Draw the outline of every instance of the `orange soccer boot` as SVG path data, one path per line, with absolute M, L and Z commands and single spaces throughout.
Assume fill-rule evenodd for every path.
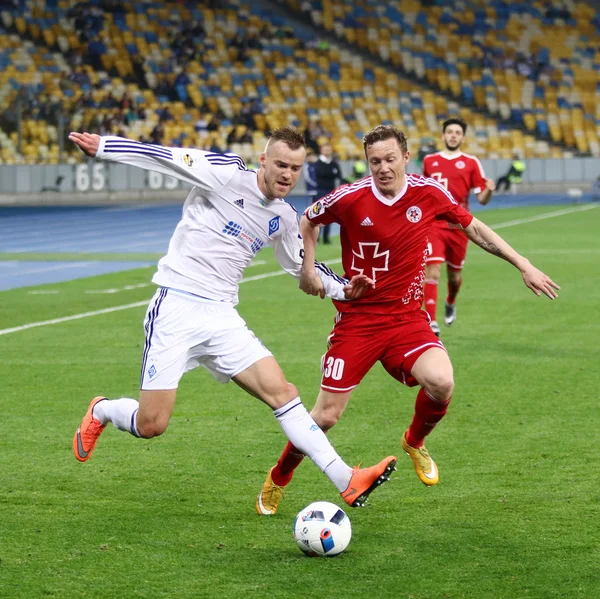
M 73 438 L 73 449 L 76 459 L 81 462 L 85 462 L 90 458 L 99 437 L 106 426 L 97 419 L 93 417 L 93 409 L 96 404 L 107 398 L 101 396 L 93 399 L 89 405 L 85 415 Z
M 352 477 L 348 486 L 341 496 L 348 505 L 352 507 L 364 507 L 370 493 L 378 487 L 388 481 L 390 475 L 396 468 L 396 456 L 388 456 L 376 465 L 368 468 L 360 468 L 360 466 L 353 468 Z

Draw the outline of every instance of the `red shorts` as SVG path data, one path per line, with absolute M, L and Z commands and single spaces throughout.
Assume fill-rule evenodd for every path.
M 322 360 L 322 377 L 321 388 L 326 391 L 341 393 L 349 391 L 356 387 L 376 362 L 380 361 L 388 373 L 397 380 L 410 387 L 418 384 L 412 375 L 411 371 L 418 357 L 434 346 L 445 350 L 441 341 L 431 330 L 426 312 L 420 310 L 406 315 L 381 315 L 346 313 L 337 315 L 333 330 L 328 339 L 328 349 Z
M 469 239 L 460 229 L 433 227 L 428 234 L 428 256 L 426 262 L 428 264 L 433 264 L 446 262 L 449 268 L 456 270 L 461 270 L 464 266 Z

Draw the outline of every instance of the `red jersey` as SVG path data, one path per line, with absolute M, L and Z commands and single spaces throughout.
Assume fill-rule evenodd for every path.
M 471 188 L 477 194 L 481 193 L 485 188 L 486 177 L 480 162 L 476 157 L 462 153 L 449 159 L 441 152 L 424 156 L 423 163 L 423 175 L 435 179 L 445 187 L 465 210 L 469 211 L 468 199 Z M 440 223 L 441 227 L 447 228 L 447 223 Z
M 406 175 L 406 183 L 401 192 L 394 199 L 388 199 L 378 191 L 370 176 L 351 184 L 340 187 L 308 208 L 304 214 L 310 220 L 321 225 L 339 222 L 343 266 L 346 278 L 363 273 L 376 282 L 376 289 L 367 291 L 361 299 L 346 302 L 333 301 L 339 312 L 356 312 L 378 314 L 403 314 L 413 311 L 420 311 L 422 303 L 425 259 L 427 255 L 428 233 L 435 221 L 441 220 L 467 227 L 474 218 L 456 202 L 448 191 L 437 181 L 420 176 Z

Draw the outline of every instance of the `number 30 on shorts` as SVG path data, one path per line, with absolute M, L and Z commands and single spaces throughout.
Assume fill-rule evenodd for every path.
M 331 378 L 334 380 L 340 380 L 342 377 L 345 364 L 344 360 L 340 358 L 336 358 L 329 356 L 324 360 L 323 367 L 323 378 Z

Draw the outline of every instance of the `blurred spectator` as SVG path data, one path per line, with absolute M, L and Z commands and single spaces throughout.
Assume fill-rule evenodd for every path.
M 511 187 L 521 183 L 523 174 L 526 169 L 526 165 L 524 161 L 522 161 L 519 154 L 515 153 L 513 156 L 513 161 L 508 172 L 497 180 L 496 186 L 497 192 L 501 191 L 501 187 L 503 187 L 508 191 L 515 188 Z
M 165 106 L 160 113 L 160 117 L 159 117 L 161 122 L 165 122 L 175 120 L 174 116 L 172 115 L 170 111 L 169 106 Z
M 195 131 L 198 132 L 203 132 L 208 130 L 207 125 L 208 127 L 208 122 L 204 113 L 201 112 L 199 117 L 196 121 L 194 127 Z
M 164 138 L 164 125 L 160 121 L 153 129 L 150 135 L 150 140 L 152 144 L 162 145 Z
M 435 152 L 436 150 L 436 144 L 435 140 L 428 138 L 424 138 L 418 151 L 417 157 L 415 162 L 420 170 L 422 170 L 423 159 L 425 156 Z
M 17 103 L 16 101 L 13 101 L 2 113 L 0 116 L 0 126 L 5 132 L 9 134 L 15 132 L 17 128 L 19 117 L 19 113 Z
M 147 87 L 148 83 L 146 77 L 146 72 L 144 66 L 144 59 L 138 54 L 131 56 L 131 59 L 134 75 L 137 82 L 141 87 Z
M 211 132 L 218 131 L 220 127 L 220 122 L 216 114 L 211 117 L 211 118 L 207 125 L 207 130 Z
M 252 111 L 252 107 L 248 99 L 244 98 L 242 101 L 242 105 L 239 113 L 233 117 L 233 124 L 244 125 L 248 128 L 253 129 L 255 128 L 254 117 Z
M 317 192 L 316 173 L 316 163 L 318 160 L 318 156 L 310 147 L 307 151 L 305 164 L 303 168 L 303 176 L 306 187 L 306 191 L 309 196 L 309 201 L 312 203 Z
M 250 143 L 253 141 L 252 132 L 250 128 L 246 128 L 243 132 L 239 139 L 239 143 L 245 144 Z
M 316 199 L 320 199 L 334 190 L 342 179 L 341 169 L 337 161 L 333 156 L 333 146 L 328 142 L 321 145 L 319 158 L 315 165 L 315 175 L 317 188 L 316 195 Z M 330 244 L 330 225 L 321 226 L 322 240 L 324 244 Z
M 320 151 L 319 144 L 319 138 L 324 137 L 331 137 L 330 133 L 323 127 L 319 118 L 315 116 L 311 116 L 307 127 L 304 133 L 304 135 L 307 147 L 312 149 L 318 155 Z
M 191 80 L 189 76 L 185 67 L 176 77 L 174 83 L 175 90 L 178 100 L 182 102 L 187 103 L 188 99 L 188 95 L 187 86 L 191 84 Z
M 227 137 L 226 141 L 229 148 L 234 144 L 240 143 L 240 138 L 238 135 L 237 131 L 237 127 L 235 124 L 231 129 Z
M 343 179 L 344 182 L 350 184 L 366 176 L 367 166 L 364 160 L 355 160 L 352 167 L 352 173 L 347 177 Z

